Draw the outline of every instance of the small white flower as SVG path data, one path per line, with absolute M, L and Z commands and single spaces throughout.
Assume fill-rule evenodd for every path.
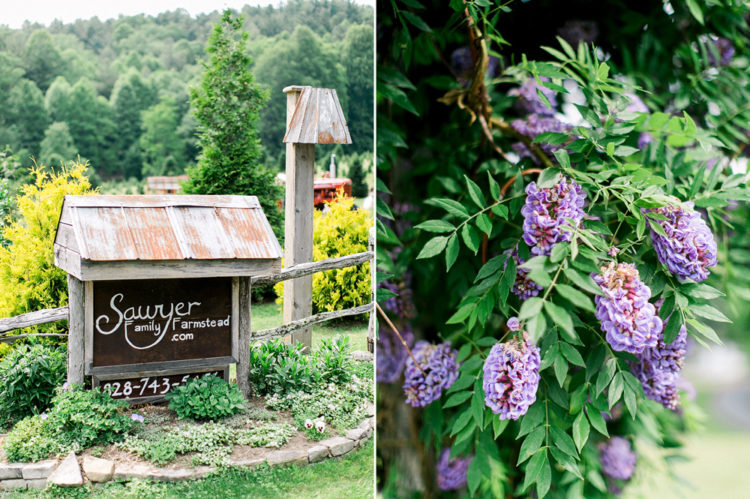
M 322 434 L 325 430 L 325 422 L 321 421 L 317 421 L 315 426 L 317 431 Z
M 314 426 L 314 424 L 312 420 L 308 419 L 305 422 L 305 427 L 308 429 L 312 429 Z

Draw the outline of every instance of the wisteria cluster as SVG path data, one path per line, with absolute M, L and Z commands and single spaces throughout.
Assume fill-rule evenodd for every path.
M 408 354 L 408 353 L 399 339 L 388 327 L 381 327 L 378 332 L 377 349 L 376 378 L 379 383 L 393 383 L 401 376 Z M 405 342 L 411 347 L 414 341 L 414 336 L 410 325 L 400 325 L 399 331 Z
M 672 410 L 676 409 L 680 403 L 679 392 L 679 373 L 682 367 L 686 349 L 687 331 L 683 324 L 673 343 L 667 344 L 664 340 L 663 330 L 660 332 L 657 343 L 654 347 L 645 349 L 642 353 L 637 355 L 638 361 L 631 364 L 631 370 L 634 375 L 642 384 L 646 397 L 660 403 L 665 407 Z M 657 308 L 661 307 L 662 299 L 657 304 Z
M 593 279 L 602 289 L 604 296 L 596 296 L 596 318 L 600 320 L 602 329 L 606 334 L 606 339 L 615 351 L 625 351 L 635 354 L 641 353 L 647 348 L 655 347 L 664 325 L 657 314 L 654 305 L 648 302 L 651 296 L 651 289 L 641 281 L 637 268 L 633 264 L 612 262 L 608 265 L 601 268 L 602 274 L 592 274 Z
M 472 80 L 474 68 L 474 61 L 471 48 L 467 46 L 456 48 L 451 54 L 450 63 L 452 71 L 461 85 L 467 87 Z M 489 56 L 488 65 L 484 74 L 491 78 L 497 73 L 499 61 L 496 56 Z
M 563 226 L 579 228 L 584 215 L 583 207 L 586 195 L 575 181 L 571 179 L 569 184 L 564 176 L 560 182 L 549 188 L 538 188 L 535 182 L 531 182 L 526 188 L 527 197 L 521 212 L 524 218 L 523 227 L 523 239 L 530 246 L 532 255 L 549 255 L 557 242 L 571 241 L 572 232 L 563 230 Z
M 666 265 L 671 273 L 681 279 L 691 279 L 697 282 L 707 279 L 709 275 L 708 268 L 717 265 L 717 246 L 713 235 L 699 212 L 695 211 L 692 202 L 672 204 L 644 211 L 657 213 L 664 216 L 667 220 L 655 220 L 665 232 L 666 236 L 657 233 L 651 228 L 650 235 L 659 261 Z
M 417 314 L 413 304 L 413 294 L 411 288 L 406 284 L 410 277 L 407 275 L 402 283 L 397 284 L 386 281 L 381 282 L 377 287 L 390 291 L 395 295 L 386 299 L 381 302 L 383 308 L 389 315 L 398 317 L 402 319 L 411 319 Z
M 424 407 L 441 397 L 442 392 L 451 387 L 458 377 L 458 364 L 456 360 L 457 354 L 456 350 L 450 347 L 450 341 L 435 345 L 420 339 L 416 344 L 412 352 L 419 365 L 415 364 L 414 360 L 410 357 L 406 358 L 405 381 L 403 387 L 407 403 L 413 407 Z
M 526 112 L 541 116 L 554 116 L 557 103 L 554 90 L 548 88 L 540 84 L 533 78 L 527 78 L 520 87 L 511 90 L 507 95 L 518 96 L 517 104 L 519 108 Z M 547 106 L 539 96 L 537 92 L 540 92 L 546 97 L 550 104 L 551 108 Z M 546 82 L 550 79 L 546 77 L 540 77 L 540 80 Z
M 527 412 L 529 408 L 536 400 L 536 394 L 539 382 L 540 350 L 526 339 L 522 340 L 513 339 L 505 343 L 496 343 L 492 348 L 484 364 L 483 388 L 485 393 L 485 403 L 501 420 L 510 419 L 516 420 Z
M 517 132 L 532 139 L 541 134 L 547 132 L 568 133 L 573 127 L 560 121 L 553 117 L 541 115 L 535 113 L 527 115 L 526 119 L 518 119 L 513 121 L 511 125 Z M 538 160 L 524 143 L 519 142 L 512 145 L 513 150 L 521 157 L 530 157 L 537 163 Z M 547 154 L 551 154 L 563 146 L 560 144 L 555 144 L 541 143 L 537 145 Z
M 717 38 L 712 41 L 719 56 L 721 59 L 717 62 L 712 50 L 708 49 L 708 56 L 709 64 L 713 66 L 728 66 L 735 53 L 735 49 L 731 41 L 725 38 Z
M 518 254 L 517 248 L 513 248 L 505 251 L 505 253 L 510 255 L 516 264 L 516 277 L 511 291 L 522 300 L 525 300 L 533 296 L 537 296 L 543 288 L 528 277 L 529 270 L 520 267 L 525 261 Z
M 466 476 L 468 468 L 474 456 L 466 457 L 458 457 L 450 458 L 450 448 L 445 448 L 441 453 L 436 466 L 437 472 L 437 482 L 440 489 L 445 491 L 458 489 L 462 487 L 466 484 Z
M 625 438 L 616 436 L 609 439 L 607 442 L 600 445 L 600 458 L 602 466 L 602 473 L 614 479 L 627 480 L 631 478 L 635 469 L 637 458 L 636 454 L 632 449 L 630 442 Z

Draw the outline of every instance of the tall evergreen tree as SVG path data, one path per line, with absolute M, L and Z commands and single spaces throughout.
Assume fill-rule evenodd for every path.
M 352 181 L 352 196 L 356 198 L 365 198 L 368 194 L 368 187 L 365 181 L 365 175 L 363 169 L 361 160 L 359 157 L 355 157 L 350 168 L 348 173 L 349 177 Z
M 274 175 L 260 164 L 261 152 L 257 129 L 260 110 L 268 98 L 268 93 L 257 86 L 250 71 L 251 60 L 246 54 L 247 33 L 242 30 L 242 17 L 233 17 L 231 10 L 225 10 L 209 41 L 207 49 L 210 59 L 205 63 L 201 85 L 191 90 L 191 98 L 199 125 L 199 143 L 201 150 L 197 166 L 189 171 L 190 178 L 185 188 L 185 193 L 206 194 L 241 194 L 256 195 L 277 237 L 281 237 L 283 233 L 283 216 L 276 202 L 283 197 L 282 189 L 276 184 Z

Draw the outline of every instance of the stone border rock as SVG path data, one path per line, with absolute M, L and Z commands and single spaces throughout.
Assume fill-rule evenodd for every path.
M 101 483 L 113 479 L 128 481 L 134 479 L 150 479 L 170 482 L 201 478 L 215 471 L 214 467 L 202 466 L 190 468 L 165 469 L 146 464 L 115 463 L 111 461 L 87 456 L 83 459 L 82 469 L 76 456 L 72 452 L 62 460 L 52 459 L 34 463 L 20 463 L 0 464 L 0 490 L 21 489 L 43 489 L 49 484 L 68 487 L 80 485 L 86 481 Z M 266 462 L 268 465 L 305 464 L 316 463 L 329 458 L 342 456 L 361 446 L 374 435 L 374 416 L 371 415 L 356 427 L 347 431 L 344 437 L 335 437 L 312 443 L 305 449 L 267 449 L 265 457 L 241 460 L 232 460 L 230 466 L 254 467 Z

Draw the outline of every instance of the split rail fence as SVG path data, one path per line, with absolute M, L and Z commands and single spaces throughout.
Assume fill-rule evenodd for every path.
M 371 236 L 369 251 L 354 254 L 320 261 L 300 264 L 285 268 L 278 272 L 272 274 L 250 277 L 252 286 L 268 285 L 313 274 L 319 272 L 357 266 L 367 262 L 371 263 L 371 288 L 374 292 L 374 250 Z M 371 317 L 368 332 L 368 350 L 372 351 L 374 336 L 374 305 L 373 294 L 371 291 L 371 300 L 368 304 L 343 310 L 319 313 L 308 317 L 290 322 L 279 327 L 249 332 L 249 341 L 264 340 L 286 336 L 305 327 L 339 318 L 369 313 Z M 0 319 L 0 342 L 12 342 L 30 336 L 65 337 L 65 334 L 29 334 L 11 335 L 12 331 L 32 326 L 64 320 L 68 320 L 69 315 L 68 306 L 41 310 L 7 318 Z

